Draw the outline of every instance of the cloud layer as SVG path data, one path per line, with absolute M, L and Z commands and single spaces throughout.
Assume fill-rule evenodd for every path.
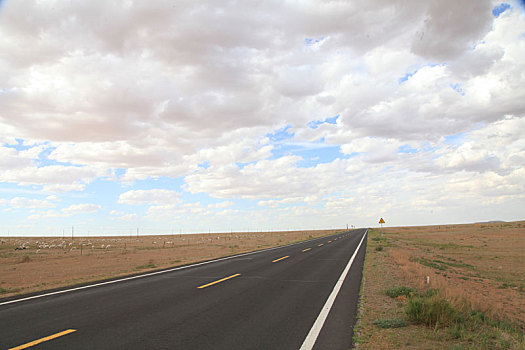
M 525 32 L 524 9 L 520 2 L 465 1 L 341 2 L 178 2 L 160 1 L 20 2 L 4 1 L 0 8 L 0 192 L 1 206 L 19 213 L 5 224 L 17 228 L 28 217 L 55 217 L 50 226 L 68 225 L 72 214 L 83 214 L 83 225 L 110 226 L 118 219 L 146 226 L 178 226 L 225 229 L 252 225 L 290 227 L 332 227 L 352 221 L 361 225 L 374 225 L 377 216 L 388 216 L 394 225 L 504 219 L 523 219 L 524 194 L 525 127 Z M 54 193 L 61 202 L 44 199 Z

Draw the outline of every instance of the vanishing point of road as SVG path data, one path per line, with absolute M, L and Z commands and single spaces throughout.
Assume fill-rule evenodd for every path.
M 356 317 L 358 297 L 366 245 L 366 229 L 359 229 L 299 243 L 235 256 L 103 283 L 25 298 L 0 301 L 0 349 L 258 349 L 349 349 L 352 345 L 352 332 Z

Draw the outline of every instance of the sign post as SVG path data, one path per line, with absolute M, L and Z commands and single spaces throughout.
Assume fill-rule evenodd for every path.
M 379 221 L 379 223 L 381 226 L 381 235 L 383 235 L 383 225 L 385 222 L 383 218 L 381 217 Z

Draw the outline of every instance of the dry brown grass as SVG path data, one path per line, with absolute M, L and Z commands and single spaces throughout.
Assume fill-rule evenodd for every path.
M 38 237 L 0 238 L 0 297 L 5 297 L 105 279 L 155 269 L 181 265 L 290 243 L 335 233 L 339 230 L 314 230 L 304 231 L 210 234 L 170 235 L 131 237 L 81 237 L 73 239 L 49 238 Z M 24 245 L 28 249 L 14 250 Z
M 498 318 L 507 318 L 525 323 L 525 222 L 514 222 L 512 223 L 501 223 L 398 228 L 384 229 L 385 235 L 396 245 L 390 249 L 389 255 L 399 267 L 405 282 L 420 289 L 436 288 L 452 302 L 463 302 L 467 300 L 474 309 L 481 310 Z M 428 275 L 430 284 L 425 283 Z
M 429 329 L 423 327 L 412 325 L 403 328 L 381 329 L 372 323 L 377 320 L 393 318 L 405 319 L 404 307 L 406 303 L 406 298 L 401 297 L 394 299 L 386 296 L 386 290 L 394 286 L 402 285 L 403 273 L 389 256 L 387 252 L 391 249 L 386 241 L 377 241 L 380 237 L 377 231 L 370 230 L 368 240 L 366 257 L 364 269 L 362 294 L 363 300 L 361 305 L 362 315 L 357 328 L 359 335 L 353 337 L 358 340 L 359 349 L 368 349 L 372 350 L 381 349 L 442 349 L 446 348 L 440 340 L 440 336 Z M 386 244 L 387 248 L 380 251 L 374 249 L 379 246 L 385 247 Z
M 523 326 L 525 322 L 525 222 L 392 228 L 370 230 L 369 234 L 364 271 L 363 299 L 361 305 L 362 315 L 356 338 L 360 348 L 369 349 L 523 349 L 525 345 L 523 338 Z M 416 297 L 426 290 L 435 290 L 459 311 L 477 310 L 485 312 L 489 319 L 480 325 L 467 320 L 453 327 L 429 327 L 419 324 L 409 324 L 402 328 L 383 329 L 374 325 L 374 321 L 396 318 L 408 321 L 406 297 L 390 298 L 385 294 L 388 289 L 401 286 L 411 287 L 417 289 Z M 383 250 L 377 250 L 377 246 L 382 246 Z

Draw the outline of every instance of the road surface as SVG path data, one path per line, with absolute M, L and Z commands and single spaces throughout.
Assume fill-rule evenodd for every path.
M 292 245 L 233 257 L 127 280 L 19 301 L 0 302 L 0 349 L 22 348 L 45 349 L 302 349 L 350 349 L 366 244 L 366 229 L 359 229 Z

